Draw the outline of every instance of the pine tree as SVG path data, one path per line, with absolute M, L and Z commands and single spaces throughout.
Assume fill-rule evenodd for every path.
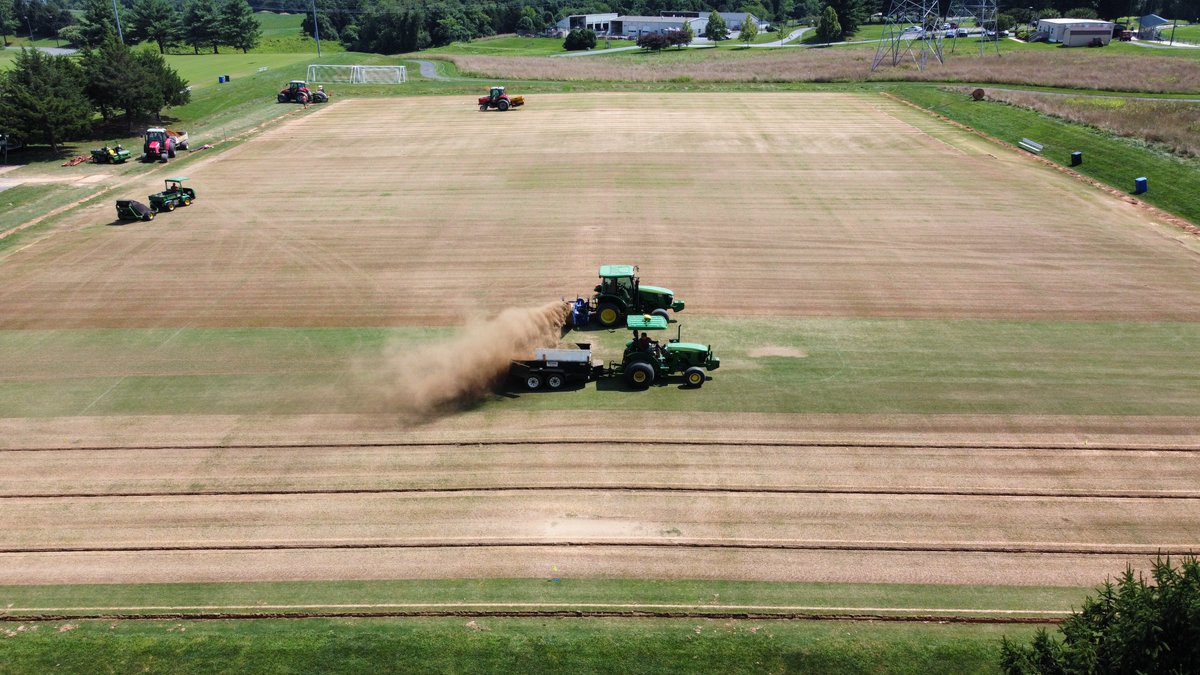
M 201 46 L 207 47 L 211 46 L 214 54 L 219 53 L 219 12 L 213 0 L 189 0 L 185 6 L 183 20 L 184 40 L 194 48 L 194 53 L 198 54 Z
M 154 41 L 158 46 L 160 54 L 165 53 L 166 49 L 183 41 L 182 17 L 175 5 L 167 0 L 136 0 L 129 14 L 129 26 L 127 33 L 131 40 L 137 42 Z
M 842 30 L 837 13 L 833 7 L 827 5 L 820 18 L 816 29 L 816 33 L 818 40 L 824 43 L 829 43 L 840 39 L 842 35 Z
M 98 47 L 110 38 L 117 36 L 116 25 L 116 18 L 113 12 L 113 4 L 107 0 L 85 0 L 83 4 L 83 13 L 77 20 L 82 40 L 82 46 L 92 48 Z
M 249 4 L 244 0 L 225 0 L 220 8 L 219 31 L 219 42 L 241 49 L 244 53 L 258 45 L 262 36 L 262 30 Z
M 83 93 L 84 76 L 72 57 L 43 55 L 40 51 L 23 49 L 16 57 L 11 69 L 1 74 L 4 82 L 0 86 L 0 119 L 5 120 L 5 132 L 29 142 L 45 142 L 57 153 L 61 142 L 78 138 L 89 130 L 94 109 Z

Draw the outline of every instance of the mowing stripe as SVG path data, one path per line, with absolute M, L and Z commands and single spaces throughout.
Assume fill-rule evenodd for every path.
M 534 602 L 455 602 L 451 603 L 288 604 L 147 606 L 79 607 L 8 607 L 3 610 L 10 613 L 21 612 L 184 612 L 198 611 L 205 612 L 239 610 L 318 610 L 417 609 L 509 608 L 536 609 L 615 609 L 731 611 L 776 612 L 783 613 L 814 612 L 849 612 L 857 614 L 891 612 L 914 614 L 992 614 L 1013 615 L 1022 614 L 1056 616 L 1072 614 L 1071 610 L 1038 610 L 1016 609 L 878 607 L 824 606 L 722 605 L 630 603 L 562 603 Z
M 182 450 L 282 450 L 317 449 L 453 447 L 468 449 L 502 446 L 522 447 L 552 445 L 573 446 L 736 447 L 798 448 L 821 449 L 855 448 L 957 450 L 1013 450 L 1145 452 L 1167 452 L 1200 453 L 1200 445 L 1107 444 L 997 443 L 928 443 L 855 441 L 663 440 L 619 439 L 602 440 L 562 438 L 558 439 L 524 440 L 393 441 L 359 442 L 213 444 L 54 446 L 27 448 L 0 448 L 0 452 L 126 451 L 133 450 L 159 451 Z
M 1026 497 L 1055 499 L 1184 500 L 1200 499 L 1200 492 L 1109 491 L 1105 492 L 1080 492 L 1040 490 L 957 489 L 903 487 L 899 488 L 852 488 L 725 486 L 700 486 L 562 484 L 556 485 L 468 486 L 392 488 L 358 488 L 165 491 L 96 492 L 60 493 L 26 493 L 0 494 L 0 499 L 82 499 L 213 496 L 350 495 L 473 493 L 536 492 L 573 492 L 578 491 L 656 493 L 827 495 L 987 497 L 1015 498 Z
M 235 551 L 332 550 L 497 548 L 559 548 L 563 547 L 767 550 L 895 552 L 904 553 L 982 553 L 1013 554 L 1125 556 L 1187 556 L 1200 554 L 1200 544 L 1101 544 L 1095 545 L 1073 544 L 918 544 L 903 542 L 866 542 L 759 540 L 659 540 L 655 541 L 603 540 L 494 540 L 422 540 L 382 542 L 338 543 L 333 542 L 244 544 L 187 544 L 165 545 L 15 547 L 0 548 L 0 554 L 93 553 Z

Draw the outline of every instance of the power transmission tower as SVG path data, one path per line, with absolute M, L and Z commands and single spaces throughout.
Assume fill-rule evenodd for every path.
M 954 0 L 950 6 L 947 22 L 957 23 L 960 27 L 965 27 L 963 22 L 967 20 L 973 21 L 979 27 L 979 33 L 977 37 L 979 56 L 985 56 L 990 43 L 997 56 L 1000 56 L 999 46 L 998 23 L 997 19 L 998 9 L 996 0 Z M 959 34 L 957 30 L 951 41 L 950 51 L 954 52 Z M 964 37 L 973 34 L 968 32 Z
M 892 0 L 886 19 L 884 33 L 871 66 L 872 71 L 885 64 L 897 67 L 911 57 L 918 69 L 923 70 L 932 59 L 943 63 L 943 32 L 938 0 Z

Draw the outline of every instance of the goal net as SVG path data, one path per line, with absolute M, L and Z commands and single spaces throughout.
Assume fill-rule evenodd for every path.
M 308 66 L 307 80 L 310 82 L 325 83 L 374 84 L 398 84 L 406 82 L 406 66 L 370 66 L 348 65 L 323 65 L 313 64 Z

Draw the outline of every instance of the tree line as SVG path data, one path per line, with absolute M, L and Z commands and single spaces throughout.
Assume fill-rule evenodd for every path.
M 110 34 L 95 48 L 84 49 L 79 57 L 48 55 L 36 50 L 22 48 L 10 69 L 0 74 L 0 131 L 30 143 L 41 143 L 58 152 L 63 142 L 85 138 L 91 135 L 98 115 L 104 125 L 123 119 L 126 130 L 132 130 L 135 123 L 152 118 L 158 120 L 162 108 L 188 103 L 191 93 L 186 82 L 167 63 L 162 55 L 150 50 L 133 50 Z
M 538 34 L 553 28 L 564 17 L 575 14 L 614 12 L 624 15 L 658 15 L 661 11 L 748 12 L 769 23 L 799 21 L 816 25 L 825 17 L 826 29 L 839 39 L 854 34 L 860 25 L 887 13 L 891 0 L 756 0 L 752 2 L 711 2 L 704 0 L 613 0 L 593 2 L 567 0 L 249 0 L 118 0 L 127 43 L 153 41 L 162 51 L 186 45 L 196 53 L 226 45 L 246 51 L 260 43 L 261 31 L 253 16 L 254 8 L 303 14 L 302 32 L 343 43 L 350 50 L 381 53 L 402 53 L 503 33 Z M 58 37 L 76 45 L 97 47 L 100 23 L 114 24 L 111 0 L 0 0 L 0 35 L 22 32 L 43 38 Z M 1052 16 L 1092 16 L 1107 19 L 1156 13 L 1172 18 L 1199 19 L 1200 3 L 1195 0 L 999 0 L 999 9 L 1011 21 L 1025 22 Z M 943 16 L 949 12 L 951 0 L 941 0 Z M 79 10 L 79 19 L 73 18 L 71 9 Z
M 246 52 L 259 44 L 262 33 L 253 9 L 246 0 L 185 0 L 181 3 L 170 0 L 122 0 L 118 5 L 123 38 L 127 44 L 154 43 L 161 54 L 172 48 L 188 46 L 197 54 L 202 50 L 218 53 L 220 46 L 229 46 Z M 103 44 L 109 34 L 116 34 L 116 21 L 111 0 L 76 0 L 72 6 L 61 0 L 0 0 L 0 31 L 7 46 L 7 36 L 24 33 L 36 38 L 56 38 L 76 47 L 96 48 Z M 78 16 L 72 14 L 71 9 L 77 10 Z

